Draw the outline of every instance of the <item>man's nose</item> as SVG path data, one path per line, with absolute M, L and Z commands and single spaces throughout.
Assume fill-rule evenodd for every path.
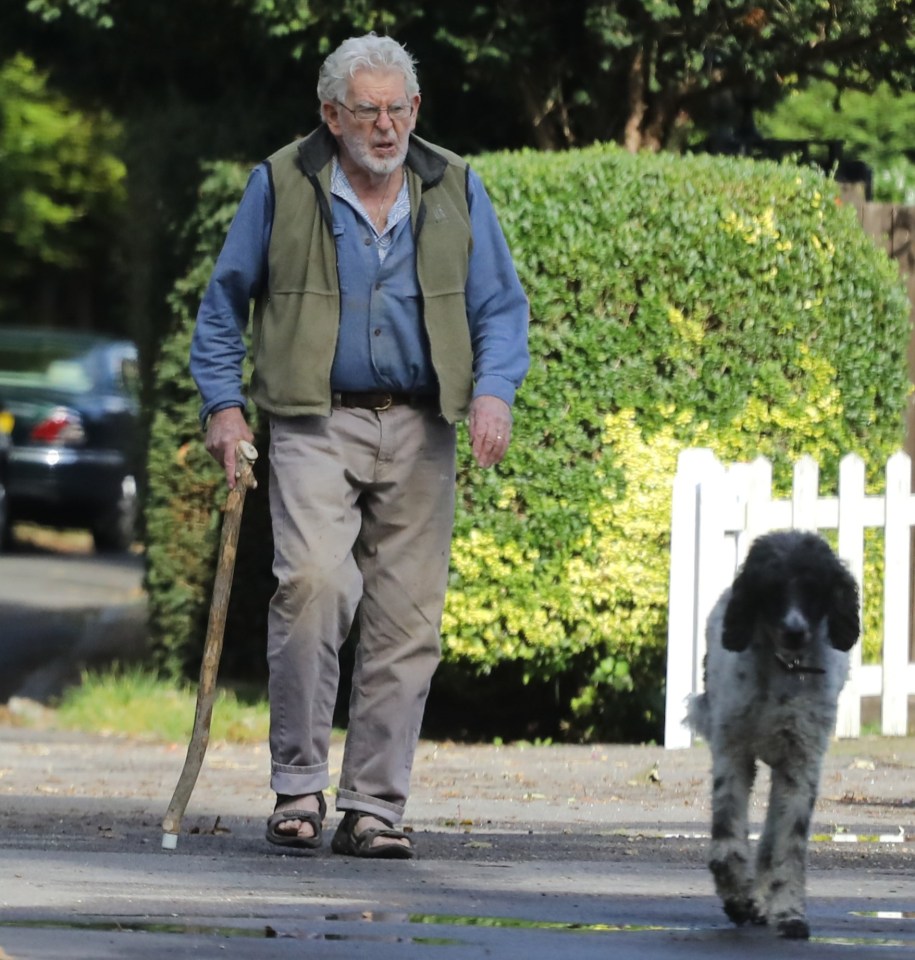
M 389 129 L 393 127 L 393 123 L 388 113 L 387 108 L 382 108 L 379 112 L 374 124 L 383 130 Z

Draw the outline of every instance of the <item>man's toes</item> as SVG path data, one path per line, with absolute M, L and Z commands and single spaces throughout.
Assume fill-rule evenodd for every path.
M 376 829 L 385 829 L 389 825 L 371 816 L 360 817 L 356 825 L 356 835 L 362 834 L 365 830 Z M 375 837 L 371 844 L 372 847 L 389 846 L 396 844 L 404 846 L 410 846 L 409 841 L 405 838 L 398 839 L 389 837 Z
M 292 836 L 298 835 L 303 838 L 309 838 L 315 836 L 313 827 L 309 824 L 297 819 L 292 819 L 280 822 L 275 830 L 280 834 Z
M 296 836 L 306 839 L 314 837 L 315 833 L 314 827 L 309 823 L 293 817 L 288 820 L 283 820 L 276 826 L 276 832 L 283 835 Z M 299 797 L 295 797 L 278 804 L 274 812 L 282 812 L 287 809 L 300 811 L 305 810 L 316 813 L 320 813 L 320 807 L 317 798 L 313 795 L 306 795 Z

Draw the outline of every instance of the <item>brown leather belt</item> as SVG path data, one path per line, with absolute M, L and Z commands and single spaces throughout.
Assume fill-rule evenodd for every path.
M 437 398 L 430 394 L 417 394 L 376 391 L 374 392 L 334 392 L 332 398 L 332 403 L 334 407 L 366 409 L 377 411 L 382 411 L 396 405 L 406 405 L 423 408 L 434 407 L 437 403 Z

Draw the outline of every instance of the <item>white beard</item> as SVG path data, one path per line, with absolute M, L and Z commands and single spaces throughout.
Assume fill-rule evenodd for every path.
M 407 151 L 409 134 L 405 135 L 395 155 L 387 158 L 380 158 L 373 155 L 369 143 L 363 138 L 343 134 L 342 139 L 347 150 L 356 163 L 376 175 L 385 176 L 392 174 L 403 164 Z

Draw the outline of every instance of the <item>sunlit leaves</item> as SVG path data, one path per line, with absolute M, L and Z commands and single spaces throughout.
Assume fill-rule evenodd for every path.
M 116 155 L 119 130 L 109 118 L 80 112 L 49 87 L 46 79 L 25 56 L 16 56 L 0 66 L 0 241 L 5 253 L 0 259 L 0 276 L 21 276 L 37 263 L 68 267 L 80 263 L 88 243 L 87 233 L 78 228 L 94 215 L 110 212 L 123 201 L 125 168 Z
M 512 447 L 496 470 L 481 471 L 473 464 L 464 428 L 459 431 L 459 496 L 443 637 L 446 661 L 471 674 L 486 674 L 512 663 L 531 681 L 575 683 L 564 722 L 582 735 L 613 729 L 605 706 L 622 696 L 638 701 L 649 724 L 658 721 L 666 631 L 670 493 L 677 455 L 687 445 L 709 446 L 727 461 L 771 457 L 782 489 L 794 458 L 809 452 L 821 463 L 824 484 L 834 483 L 839 456 L 854 451 L 866 457 L 873 479 L 899 444 L 907 387 L 908 303 L 894 265 L 859 228 L 852 210 L 838 206 L 827 179 L 808 169 L 745 161 L 628 154 L 617 148 L 601 145 L 578 152 L 489 154 L 473 160 L 493 198 L 531 304 L 531 371 L 517 399 Z M 185 362 L 193 308 L 244 180 L 244 169 L 219 165 L 210 171 L 194 226 L 198 262 L 174 292 L 179 331 L 163 352 L 154 422 L 155 498 L 149 520 L 153 631 L 173 654 L 197 642 L 211 558 L 187 532 L 192 522 L 209 531 L 217 511 L 218 469 L 206 466 Z M 175 470 L 175 450 L 194 450 Z M 252 540 L 267 545 L 269 531 Z

